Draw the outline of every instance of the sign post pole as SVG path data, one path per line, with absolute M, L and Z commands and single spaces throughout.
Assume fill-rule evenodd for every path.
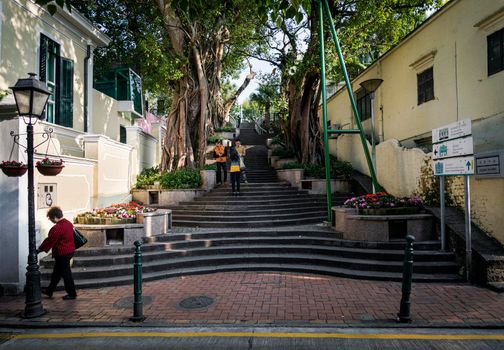
M 465 212 L 465 229 L 466 251 L 466 260 L 465 264 L 466 268 L 466 277 L 469 282 L 471 282 L 472 255 L 472 243 L 471 220 L 471 214 L 470 209 L 471 211 L 470 196 L 470 180 L 468 175 L 464 176 Z
M 446 244 L 445 223 L 445 176 L 441 176 L 439 177 L 440 183 L 440 213 L 441 237 L 441 250 L 444 251 L 446 250 Z

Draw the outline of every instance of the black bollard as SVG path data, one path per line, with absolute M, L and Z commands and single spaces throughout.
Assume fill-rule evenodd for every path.
M 134 259 L 134 294 L 133 313 L 133 317 L 130 318 L 131 321 L 136 322 L 140 322 L 146 319 L 143 313 L 142 288 L 142 254 L 141 249 L 142 241 L 134 241 L 135 248 Z
M 398 316 L 397 321 L 403 323 L 408 323 L 412 321 L 411 319 L 410 310 L 411 302 L 410 297 L 412 285 L 413 263 L 413 242 L 415 241 L 415 237 L 411 235 L 406 235 L 406 243 L 404 261 L 403 271 L 402 290 L 402 294 L 400 306 L 400 310 Z

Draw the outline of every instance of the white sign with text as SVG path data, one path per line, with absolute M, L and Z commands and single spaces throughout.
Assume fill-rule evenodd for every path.
M 432 130 L 432 142 L 436 143 L 449 140 L 466 136 L 471 135 L 472 132 L 471 127 L 471 119 L 465 119 L 467 120 L 458 121 L 442 127 Z

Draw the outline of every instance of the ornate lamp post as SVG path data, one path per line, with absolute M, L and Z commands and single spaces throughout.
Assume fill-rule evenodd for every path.
M 376 173 L 376 162 L 375 139 L 374 135 L 375 131 L 375 127 L 374 108 L 374 96 L 376 91 L 383 81 L 382 79 L 370 79 L 360 83 L 361 87 L 368 93 L 370 94 L 371 114 L 371 119 L 372 131 L 371 135 L 372 153 L 372 160 L 373 166 Z M 372 184 L 373 193 L 376 193 L 374 182 Z
M 28 263 L 26 275 L 26 285 L 25 289 L 26 297 L 23 318 L 32 318 L 42 316 L 45 312 L 42 305 L 41 296 L 40 276 L 36 248 L 35 223 L 34 190 L 34 166 L 33 161 L 34 147 L 33 126 L 39 119 L 43 119 L 43 113 L 49 97 L 51 94 L 45 84 L 36 79 L 36 74 L 32 73 L 28 73 L 30 77 L 18 80 L 14 87 L 10 87 L 14 95 L 19 116 L 22 117 L 26 125 L 27 135 L 28 181 L 28 226 L 29 244 Z

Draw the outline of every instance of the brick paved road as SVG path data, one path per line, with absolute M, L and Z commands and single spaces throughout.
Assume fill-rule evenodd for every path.
M 401 283 L 351 280 L 350 279 L 295 273 L 259 272 L 231 272 L 205 275 L 181 277 L 146 283 L 143 287 L 143 295 L 152 297 L 152 301 L 144 306 L 144 313 L 149 322 L 181 324 L 272 324 L 333 324 L 338 325 L 363 323 L 370 326 L 387 324 L 394 325 L 394 319 L 399 307 L 401 292 Z M 498 294 L 489 290 L 465 284 L 413 284 L 412 311 L 413 325 L 436 325 L 440 326 L 455 325 L 497 325 L 504 326 L 504 294 Z M 74 301 L 64 301 L 60 298 L 65 292 L 57 292 L 52 299 L 43 298 L 44 306 L 49 312 L 35 321 L 61 323 L 112 322 L 116 323 L 127 322 L 132 313 L 131 308 L 120 308 L 120 299 L 133 295 L 132 285 L 108 288 L 80 290 L 78 299 Z M 23 323 L 19 316 L 24 307 L 24 297 L 1 297 L 0 302 L 0 323 Z M 205 309 L 186 311 L 177 304 L 184 298 L 203 295 L 214 298 L 214 303 Z

